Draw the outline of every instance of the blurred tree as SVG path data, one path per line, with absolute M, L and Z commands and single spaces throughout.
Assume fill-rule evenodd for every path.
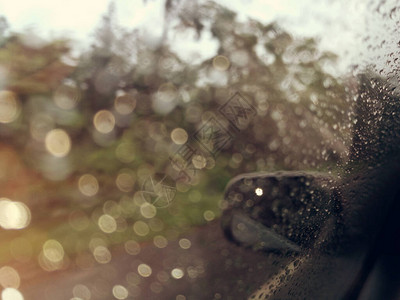
M 224 186 L 231 177 L 242 172 L 279 169 L 301 169 L 335 165 L 338 159 L 346 159 L 349 140 L 350 105 L 343 82 L 330 72 L 336 58 L 334 54 L 319 51 L 316 40 L 294 37 L 274 23 L 265 25 L 253 20 L 238 22 L 235 13 L 213 2 L 191 5 L 187 2 L 166 1 L 166 14 L 169 26 L 164 33 L 164 42 L 155 46 L 137 30 L 128 30 L 118 25 L 114 5 L 110 6 L 95 32 L 92 47 L 82 54 L 76 67 L 64 63 L 63 56 L 69 53 L 68 43 L 62 39 L 35 46 L 28 43 L 26 38 L 16 34 L 11 35 L 0 49 L 0 67 L 8 72 L 5 89 L 14 91 L 22 100 L 22 117 L 14 124 L 0 125 L 0 138 L 7 137 L 10 144 L 18 139 L 19 151 L 33 167 L 43 174 L 44 190 L 40 204 L 49 203 L 60 208 L 59 213 L 66 218 L 71 210 L 79 209 L 96 219 L 108 199 L 124 208 L 124 221 L 129 224 L 144 218 L 138 209 L 129 208 L 141 203 L 137 193 L 147 178 L 158 173 L 170 175 L 174 172 L 168 159 L 178 147 L 171 138 L 171 131 L 180 127 L 191 137 L 212 114 L 223 120 L 219 110 L 222 104 L 238 91 L 255 107 L 256 113 L 249 126 L 239 131 L 229 131 L 235 141 L 215 158 L 208 157 L 206 166 L 200 170 L 191 190 L 187 185 L 176 184 L 179 193 L 170 207 L 157 211 L 157 217 L 170 227 L 182 232 L 191 225 L 205 223 L 204 212 L 210 210 L 217 216 Z M 197 64 L 185 62 L 181 53 L 172 50 L 169 39 L 173 33 L 194 32 L 197 40 L 208 33 L 219 42 L 217 56 Z M 72 147 L 68 157 L 54 159 L 46 150 L 43 136 L 32 137 L 33 124 L 40 119 L 42 131 L 62 127 L 71 139 Z M 77 184 L 81 174 L 90 173 L 97 178 L 100 189 L 96 197 L 82 203 Z M 132 235 L 131 229 L 124 232 L 116 232 L 110 238 L 114 244 Z M 129 174 L 131 187 L 125 188 L 117 181 L 119 174 Z M 100 229 L 93 225 L 84 233 L 89 235 Z M 64 222 L 60 227 L 54 226 L 55 235 L 65 229 Z M 126 201 L 134 195 L 135 201 Z M 96 127 L 96 120 L 103 123 Z M 150 235 L 137 239 L 149 239 Z

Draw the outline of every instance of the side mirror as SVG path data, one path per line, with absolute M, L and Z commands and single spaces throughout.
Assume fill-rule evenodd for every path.
M 323 298 L 336 299 L 352 299 L 357 298 L 377 259 L 382 253 L 393 251 L 397 244 L 389 237 L 400 229 L 400 222 L 397 217 L 400 200 L 399 194 L 400 156 L 400 102 L 394 88 L 383 79 L 370 74 L 364 74 L 359 77 L 359 86 L 358 97 L 354 108 L 356 116 L 349 161 L 341 167 L 341 174 L 336 178 L 328 174 L 305 172 L 286 172 L 245 174 L 232 179 L 225 191 L 225 210 L 222 217 L 222 227 L 227 237 L 235 243 L 255 250 L 284 252 L 293 254 L 293 262 L 287 266 L 279 280 L 273 278 L 251 296 L 255 299 L 285 299 L 293 297 L 311 299 Z

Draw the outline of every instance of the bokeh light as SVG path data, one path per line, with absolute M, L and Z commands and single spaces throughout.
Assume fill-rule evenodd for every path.
M 14 288 L 5 288 L 2 292 L 1 294 L 2 300 L 24 300 L 24 298 L 21 292 L 18 290 Z
M 31 218 L 31 213 L 28 207 L 24 204 L 20 202 L 14 201 L 9 200 L 11 199 L 5 198 L 0 198 L 0 226 L 5 229 L 22 229 L 28 226 L 30 222 Z
M 62 246 L 58 241 L 54 240 L 48 240 L 44 243 L 43 248 L 43 253 L 45 258 L 51 262 L 56 263 L 57 263 L 61 262 L 64 258 L 64 250 Z
M 154 218 L 157 212 L 157 211 L 156 207 L 151 204 L 146 202 L 147 203 L 143 203 L 140 208 L 140 213 L 141 211 L 142 216 L 148 219 Z
M 115 285 L 112 290 L 113 294 L 116 299 L 127 299 L 128 295 L 129 295 L 128 291 L 124 286 L 120 285 Z
M 41 253 L 40 253 L 38 258 L 39 264 L 44 270 L 49 272 L 61 269 L 64 265 L 64 258 L 65 254 L 63 246 L 57 240 L 49 239 L 43 244 Z
M 91 298 L 91 292 L 89 288 L 85 285 L 81 284 L 78 284 L 74 286 L 72 292 L 74 296 L 75 297 L 79 299 L 86 300 L 90 300 Z
M 129 94 L 122 94 L 124 95 L 117 96 L 114 101 L 114 105 L 115 109 L 119 114 L 123 115 L 127 115 L 132 113 L 136 106 L 136 100 L 133 95 Z
M 106 134 L 110 133 L 114 129 L 115 125 L 115 118 L 113 114 L 108 110 L 99 110 L 95 115 L 93 121 L 93 123 L 97 131 L 101 133 Z
M 94 257 L 97 262 L 101 264 L 105 264 L 110 262 L 112 257 L 110 252 L 108 248 L 104 246 L 96 246 L 93 252 Z
M 207 221 L 211 221 L 215 219 L 215 214 L 214 212 L 210 210 L 206 210 L 203 214 L 205 220 Z
M 164 248 L 168 245 L 168 241 L 164 236 L 158 235 L 154 237 L 153 240 L 154 245 L 158 248 Z
M 153 102 L 153 108 L 156 113 L 164 115 L 167 114 L 173 110 L 177 104 L 179 94 L 177 89 L 175 85 L 171 83 L 165 83 L 161 85 L 160 85 L 158 89 L 158 92 L 154 95 Z
M 181 279 L 184 275 L 184 273 L 182 269 L 180 268 L 174 268 L 171 272 L 172 277 L 176 279 Z
M 115 219 L 111 216 L 107 214 L 105 214 L 101 216 L 98 221 L 98 225 L 101 230 L 106 233 L 111 233 L 117 230 L 117 224 Z
M 186 143 L 188 139 L 188 135 L 186 131 L 184 129 L 180 128 L 175 128 L 171 133 L 171 137 L 172 141 L 176 144 L 181 145 Z
M 51 154 L 56 157 L 65 157 L 70 152 L 71 148 L 71 142 L 70 138 L 68 134 L 65 130 L 59 129 L 54 129 L 50 131 L 46 134 L 45 140 L 45 144 L 47 151 Z
M 183 238 L 179 240 L 179 246 L 183 249 L 189 249 L 191 246 L 191 241 L 189 239 Z
M 137 268 L 139 275 L 141 275 L 143 277 L 147 277 L 151 276 L 152 272 L 152 268 L 148 265 L 143 263 L 141 264 L 139 264 Z
M 4 288 L 15 288 L 15 289 L 19 288 L 20 284 L 20 277 L 17 271 L 13 268 L 8 266 L 5 266 L 0 269 L 0 285 Z
M 97 194 L 99 189 L 99 184 L 95 176 L 94 176 L 90 174 L 84 174 L 79 178 L 78 185 L 80 192 L 84 195 L 88 197 L 91 197 Z
M 123 192 L 131 192 L 135 183 L 135 179 L 133 175 L 133 172 L 120 172 L 122 173 L 118 174 L 116 181 L 116 184 L 119 190 Z
M 145 222 L 141 221 L 136 221 L 133 226 L 134 232 L 139 236 L 146 236 L 149 232 L 149 227 Z
M 68 83 L 70 84 L 64 84 L 59 86 L 55 91 L 53 97 L 53 99 L 56 105 L 62 109 L 69 110 L 75 107 L 80 100 L 81 96 L 81 94 L 79 90 L 73 83 Z
M 140 244 L 133 240 L 129 240 L 124 243 L 125 248 L 126 252 L 131 255 L 136 255 L 140 253 L 141 249 Z
M 227 57 L 222 55 L 215 56 L 212 62 L 214 68 L 219 71 L 226 71 L 229 67 L 230 66 L 230 62 L 228 58 Z
M 0 123 L 8 123 L 12 122 L 16 120 L 19 114 L 20 110 L 19 101 L 15 93 L 10 91 L 0 91 Z

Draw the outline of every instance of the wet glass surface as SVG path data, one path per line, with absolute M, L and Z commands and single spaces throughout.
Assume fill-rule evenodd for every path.
M 74 2 L 60 6 L 43 0 L 34 5 L 0 1 L 0 228 L 0 283 L 2 300 L 45 299 L 88 300 L 95 299 L 396 299 L 400 297 L 398 272 L 400 247 L 397 214 L 399 210 L 400 128 L 399 76 L 398 71 L 400 10 L 396 3 L 389 1 L 235 1 L 169 0 Z

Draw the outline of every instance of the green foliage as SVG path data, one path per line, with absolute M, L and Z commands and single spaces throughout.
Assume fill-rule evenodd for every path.
M 198 14 L 177 14 L 175 30 L 195 30 L 200 37 L 208 29 L 219 44 L 218 54 L 229 59 L 230 65 L 224 72 L 215 68 L 213 59 L 206 59 L 198 64 L 187 64 L 165 43 L 149 46 L 146 37 L 118 26 L 112 6 L 95 32 L 92 47 L 82 54 L 76 68 L 63 63 L 63 57 L 69 51 L 66 41 L 54 41 L 36 48 L 25 45 L 17 35 L 9 37 L 0 50 L 0 66 L 8 71 L 8 80 L 4 89 L 13 90 L 21 99 L 22 111 L 20 132 L 10 125 L 0 125 L 10 144 L 14 144 L 30 166 L 40 174 L 49 160 L 36 158 L 49 156 L 42 141 L 33 141 L 29 131 L 33 118 L 39 114 L 32 102 L 35 97 L 41 96 L 41 109 L 50 119 L 53 127 L 60 127 L 67 131 L 72 140 L 72 149 L 68 157 L 59 160 L 67 163 L 70 170 L 57 184 L 71 190 L 68 200 L 73 204 L 64 213 L 65 217 L 60 224 L 54 224 L 53 236 L 62 236 L 68 232 L 67 217 L 71 210 L 82 210 L 91 221 L 91 225 L 80 234 L 88 238 L 100 229 L 93 224 L 106 201 L 111 200 L 122 207 L 132 205 L 124 217 L 129 226 L 124 233 L 117 233 L 104 237 L 118 244 L 133 235 L 131 224 L 140 219 L 149 222 L 139 212 L 141 203 L 137 194 L 145 177 L 160 173 L 172 176 L 174 172 L 168 158 L 178 148 L 171 139 L 172 129 L 184 128 L 190 138 L 210 115 L 218 115 L 218 108 L 238 91 L 258 110 L 249 127 L 238 132 L 232 132 L 234 143 L 213 159 L 216 166 L 200 170 L 196 185 L 178 189 L 177 195 L 170 207 L 157 209 L 157 216 L 164 224 L 163 232 L 174 227 L 180 234 L 191 226 L 205 224 L 204 212 L 211 211 L 218 217 L 224 187 L 231 177 L 243 172 L 282 169 L 316 168 L 320 165 L 333 165 L 344 155 L 349 137 L 348 120 L 342 117 L 350 110 L 343 83 L 327 70 L 335 63 L 336 55 L 319 51 L 315 40 L 294 37 L 274 23 L 266 25 L 252 20 L 245 23 L 238 22 L 233 12 L 212 2 L 198 7 Z M 89 200 L 79 194 L 77 184 L 79 177 L 87 172 L 99 178 L 100 191 L 95 200 Z M 58 88 L 66 83 L 78 91 L 79 101 L 74 108 L 64 110 L 56 105 L 54 98 Z M 115 116 L 116 126 L 110 134 L 98 133 L 93 125 L 93 118 L 99 110 L 108 110 Z M 115 101 L 119 94 L 132 95 L 135 105 L 133 112 L 126 115 L 116 112 Z M 132 190 L 126 191 L 118 189 L 115 184 L 116 178 L 123 170 L 133 172 L 136 183 Z M 53 180 L 47 176 L 41 179 L 50 186 Z M 144 237 L 135 237 L 140 240 L 150 239 L 156 232 Z M 54 204 L 65 208 L 65 201 Z M 54 209 L 44 204 L 43 209 Z

